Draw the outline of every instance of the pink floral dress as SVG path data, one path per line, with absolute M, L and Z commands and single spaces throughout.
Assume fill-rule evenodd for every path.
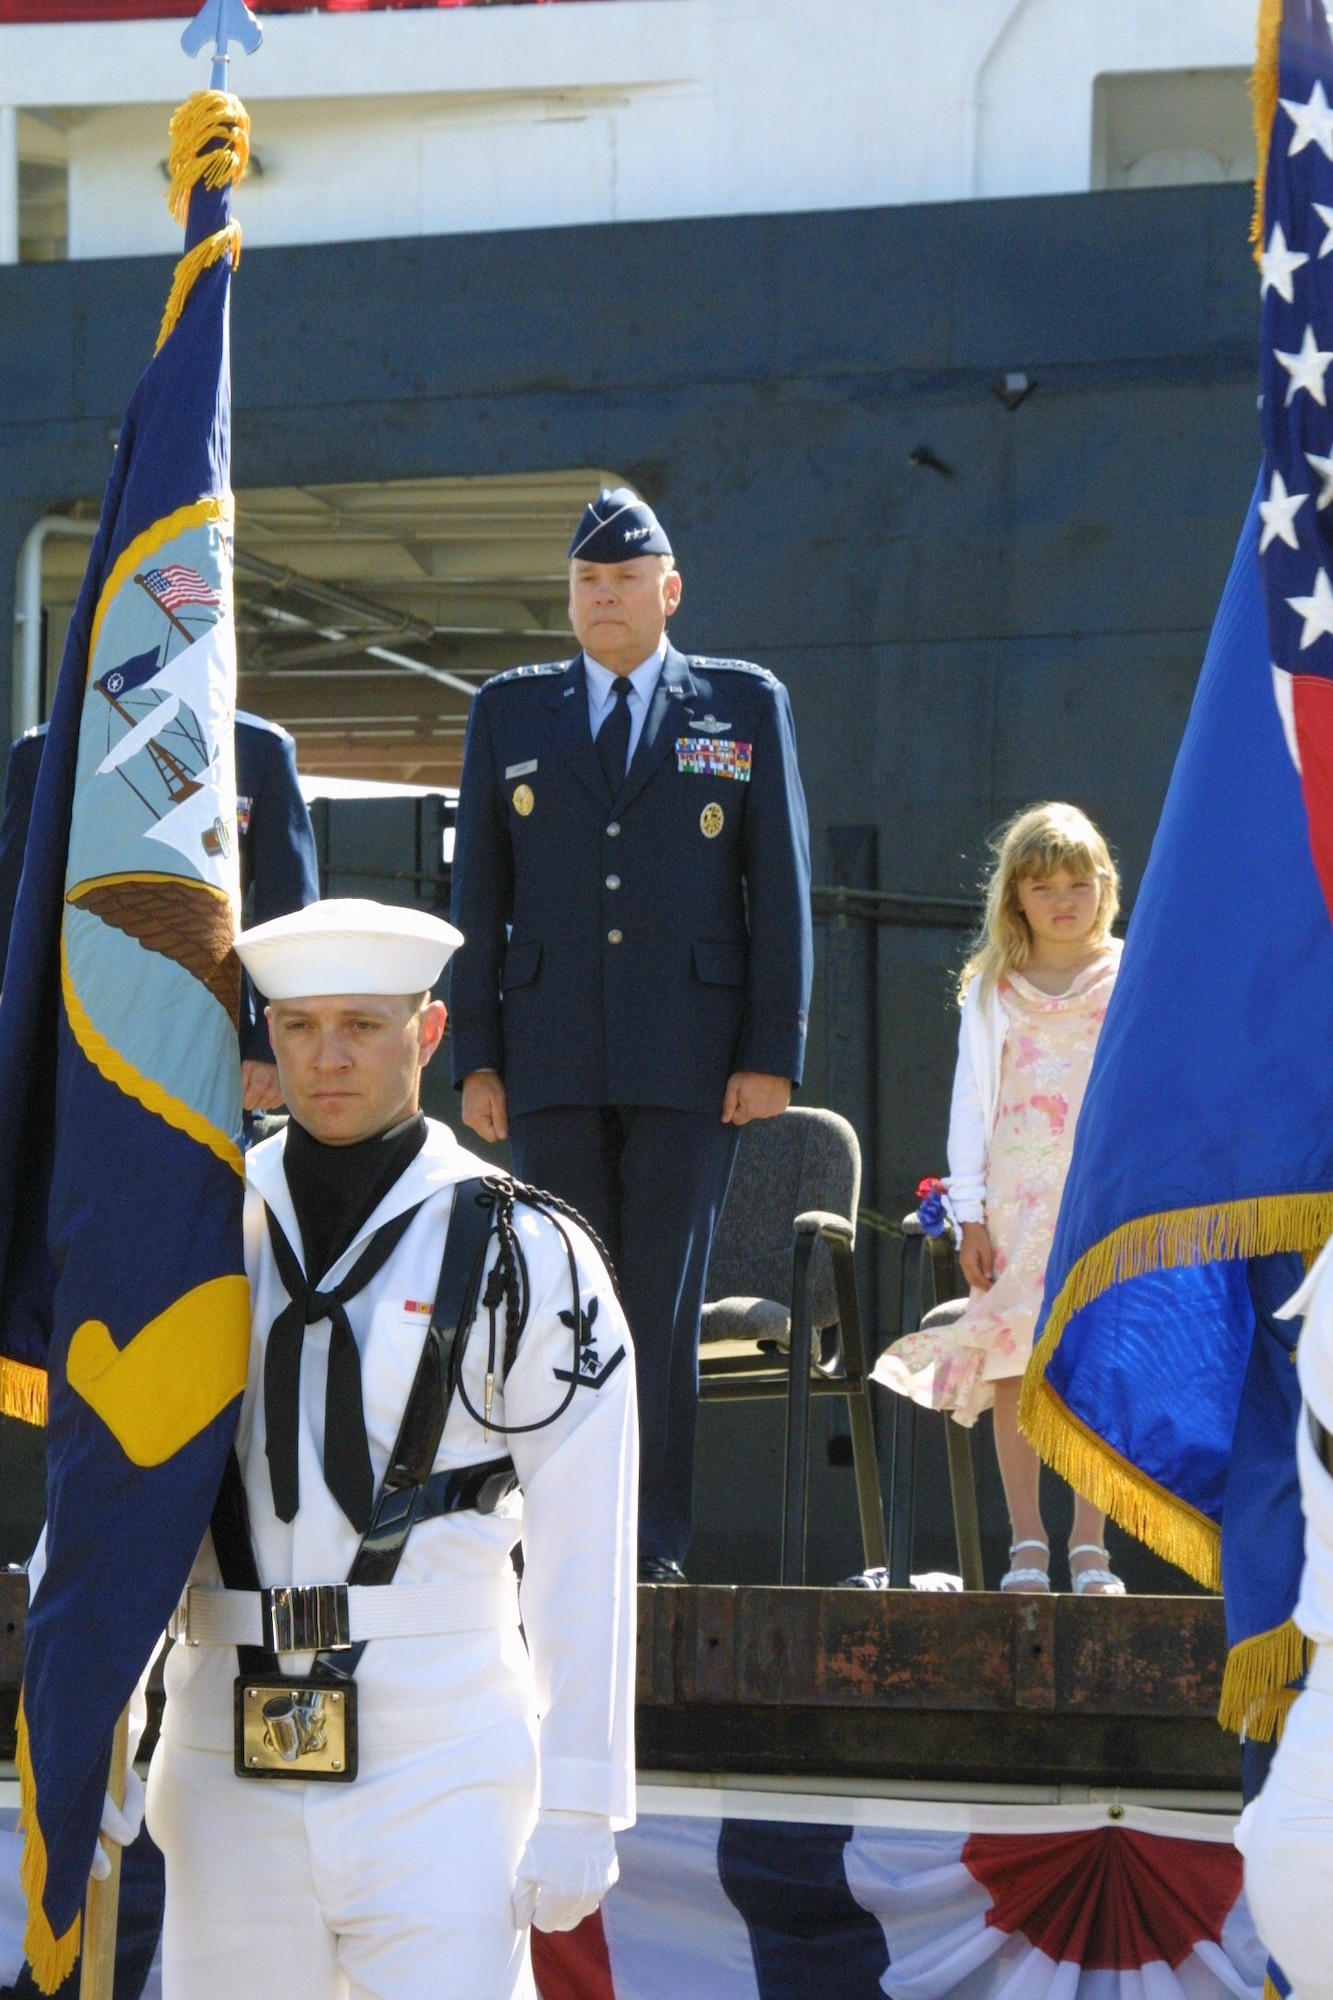
M 995 1254 L 995 1282 L 988 1292 L 972 1291 L 965 1313 L 951 1325 L 902 1337 L 887 1350 L 874 1370 L 877 1380 L 927 1406 L 951 1411 L 958 1422 L 970 1426 L 994 1400 L 994 1382 L 1023 1374 L 1031 1352 L 1060 1202 L 1092 1059 L 1118 969 L 1119 951 L 1085 968 L 1062 996 L 1047 996 L 1017 972 L 1004 977 L 999 992 L 1009 1023 L 1002 1056 L 998 1110 L 987 1157 L 986 1222 Z

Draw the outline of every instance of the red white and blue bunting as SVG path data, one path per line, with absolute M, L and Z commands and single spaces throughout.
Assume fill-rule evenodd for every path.
M 671 1812 L 649 1810 L 619 1842 L 622 1877 L 597 1916 L 571 1935 L 534 1939 L 534 1962 L 542 2000 L 859 2000 L 1175 2000 L 1261 2000 L 1266 1959 L 1247 1912 L 1229 1816 L 1142 1808 L 957 1806 L 901 1801 L 728 1794 L 725 1817 L 695 1816 L 707 1794 L 647 1793 L 642 1806 L 671 1804 Z
M 540 2000 L 877 2000 L 1194 2000 L 1261 2000 L 1266 1959 L 1246 1910 L 1230 1815 L 1124 1806 L 977 1805 L 652 1786 L 641 1787 L 641 1818 L 618 1842 L 622 1877 L 599 1913 L 570 1935 L 533 1937 Z M 14 1982 L 21 1964 L 24 1912 L 13 1811 L 0 1810 L 0 1991 Z M 161 2000 L 155 1968 L 143 2000 Z

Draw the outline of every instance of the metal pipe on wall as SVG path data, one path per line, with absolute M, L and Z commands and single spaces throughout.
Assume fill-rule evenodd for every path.
M 17 630 L 12 687 L 11 733 L 15 738 L 42 721 L 42 600 L 43 556 L 47 540 L 54 536 L 92 540 L 98 523 L 49 514 L 36 521 L 20 549 L 14 622 Z
M 0 265 L 18 264 L 19 259 L 19 195 L 18 112 L 15 106 L 0 104 Z

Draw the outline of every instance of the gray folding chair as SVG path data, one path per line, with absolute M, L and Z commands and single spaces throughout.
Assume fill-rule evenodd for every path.
M 848 1405 L 861 1534 L 867 1568 L 888 1563 L 865 1347 L 852 1257 L 860 1182 L 860 1156 L 855 1132 L 846 1120 L 829 1110 L 802 1108 L 742 1128 L 733 1176 L 712 1247 L 703 1320 L 699 1391 L 704 1401 L 786 1397 L 787 1425 L 780 1581 L 804 1582 L 811 1395 L 841 1395 Z

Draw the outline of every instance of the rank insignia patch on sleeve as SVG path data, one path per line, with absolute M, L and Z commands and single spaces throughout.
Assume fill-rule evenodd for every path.
M 708 737 L 689 736 L 676 739 L 677 769 L 685 773 L 748 782 L 751 776 L 752 748 L 751 743 L 712 739 Z

